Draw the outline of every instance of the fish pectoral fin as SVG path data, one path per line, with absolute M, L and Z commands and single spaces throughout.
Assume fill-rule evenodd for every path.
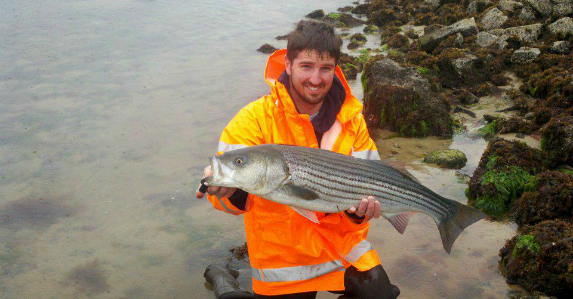
M 296 207 L 290 207 L 293 209 L 302 216 L 308 219 L 313 222 L 318 224 L 320 223 L 315 212 L 300 208 Z
M 309 189 L 291 184 L 286 184 L 282 187 L 287 194 L 292 196 L 306 200 L 314 200 L 319 198 L 319 195 L 315 192 Z
M 407 226 L 410 218 L 418 213 L 413 211 L 412 212 L 408 212 L 397 214 L 383 214 L 383 215 L 394 227 L 398 232 L 402 234 L 404 233 Z

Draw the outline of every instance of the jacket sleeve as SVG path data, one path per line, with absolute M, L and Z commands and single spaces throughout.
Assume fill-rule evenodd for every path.
M 261 128 L 256 116 L 255 105 L 255 101 L 240 110 L 225 128 L 220 138 L 217 151 L 217 156 L 227 151 L 243 148 L 255 145 L 262 144 L 264 139 L 262 135 Z M 225 197 L 220 198 L 207 194 L 208 199 L 216 209 L 235 215 L 242 214 L 250 210 L 253 195 L 239 189 L 229 198 Z
M 358 126 L 356 134 L 356 138 L 353 145 L 352 153 L 351 155 L 358 158 L 372 160 L 380 160 L 380 157 L 378 151 L 374 142 L 371 138 L 368 130 L 366 126 L 366 123 L 362 114 L 358 115 Z

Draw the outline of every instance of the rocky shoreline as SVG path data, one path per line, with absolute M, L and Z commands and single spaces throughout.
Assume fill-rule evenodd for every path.
M 348 80 L 355 80 L 360 72 L 364 93 L 364 115 L 371 130 L 383 129 L 391 131 L 402 137 L 417 137 L 436 136 L 450 139 L 455 132 L 464 131 L 464 118 L 483 117 L 484 126 L 479 133 L 490 142 L 471 178 L 466 193 L 471 204 L 489 214 L 491 220 L 512 219 L 519 225 L 518 235 L 508 241 L 500 251 L 500 268 L 510 283 L 519 284 L 531 293 L 562 297 L 573 290 L 573 120 L 573 0 L 365 0 L 329 13 L 319 10 L 309 13 L 306 17 L 331 23 L 342 30 L 346 47 L 359 56 L 343 55 L 340 64 Z M 458 169 L 466 163 L 457 153 L 445 151 L 431 155 L 427 162 Z M 368 39 L 376 34 L 381 37 L 381 47 L 364 48 Z M 489 101 L 497 101 L 496 109 L 487 114 L 476 113 Z M 363 25 L 363 33 L 350 34 L 349 29 Z

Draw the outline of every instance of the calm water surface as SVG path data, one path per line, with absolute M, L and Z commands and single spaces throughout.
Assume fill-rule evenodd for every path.
M 193 194 L 209 155 L 214 153 L 220 132 L 236 111 L 247 103 L 269 91 L 261 76 L 267 56 L 254 51 L 266 41 L 283 48 L 273 37 L 287 33 L 302 16 L 319 7 L 331 12 L 351 1 L 178 0 L 2 0 L 0 12 L 0 210 L 0 298 L 207 298 L 212 295 L 203 285 L 203 270 L 207 264 L 225 259 L 231 246 L 245 242 L 241 218 L 217 212 L 207 203 L 195 200 Z M 460 236 L 450 256 L 442 250 L 437 228 L 428 217 L 418 216 L 402 237 L 385 221 L 373 222 L 371 241 L 380 251 L 384 265 L 393 281 L 399 285 L 405 298 L 436 297 L 463 298 L 470 296 L 503 297 L 508 288 L 497 270 L 497 251 L 515 230 L 514 226 L 483 221 L 473 226 Z M 451 172 L 410 163 L 414 174 L 430 187 L 448 197 L 463 201 L 465 185 Z M 483 144 L 468 142 L 470 151 L 483 151 Z M 358 82 L 352 85 L 357 96 L 362 97 Z M 368 45 L 377 46 L 374 37 Z

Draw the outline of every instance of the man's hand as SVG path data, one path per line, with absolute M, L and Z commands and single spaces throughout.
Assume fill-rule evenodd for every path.
M 365 216 L 369 218 L 379 218 L 381 214 L 380 202 L 372 196 L 367 197 L 362 199 L 358 208 L 354 207 L 355 206 L 350 207 L 347 211 L 348 213 L 355 214 L 360 217 Z
M 209 186 L 207 192 L 208 194 L 215 196 L 219 198 L 226 197 L 230 197 L 236 190 L 236 188 L 221 187 L 215 186 Z M 214 174 L 213 173 L 210 165 L 204 169 L 204 173 L 203 178 L 210 177 Z M 206 194 L 199 191 L 200 186 L 199 186 L 196 192 L 196 198 L 201 199 Z

